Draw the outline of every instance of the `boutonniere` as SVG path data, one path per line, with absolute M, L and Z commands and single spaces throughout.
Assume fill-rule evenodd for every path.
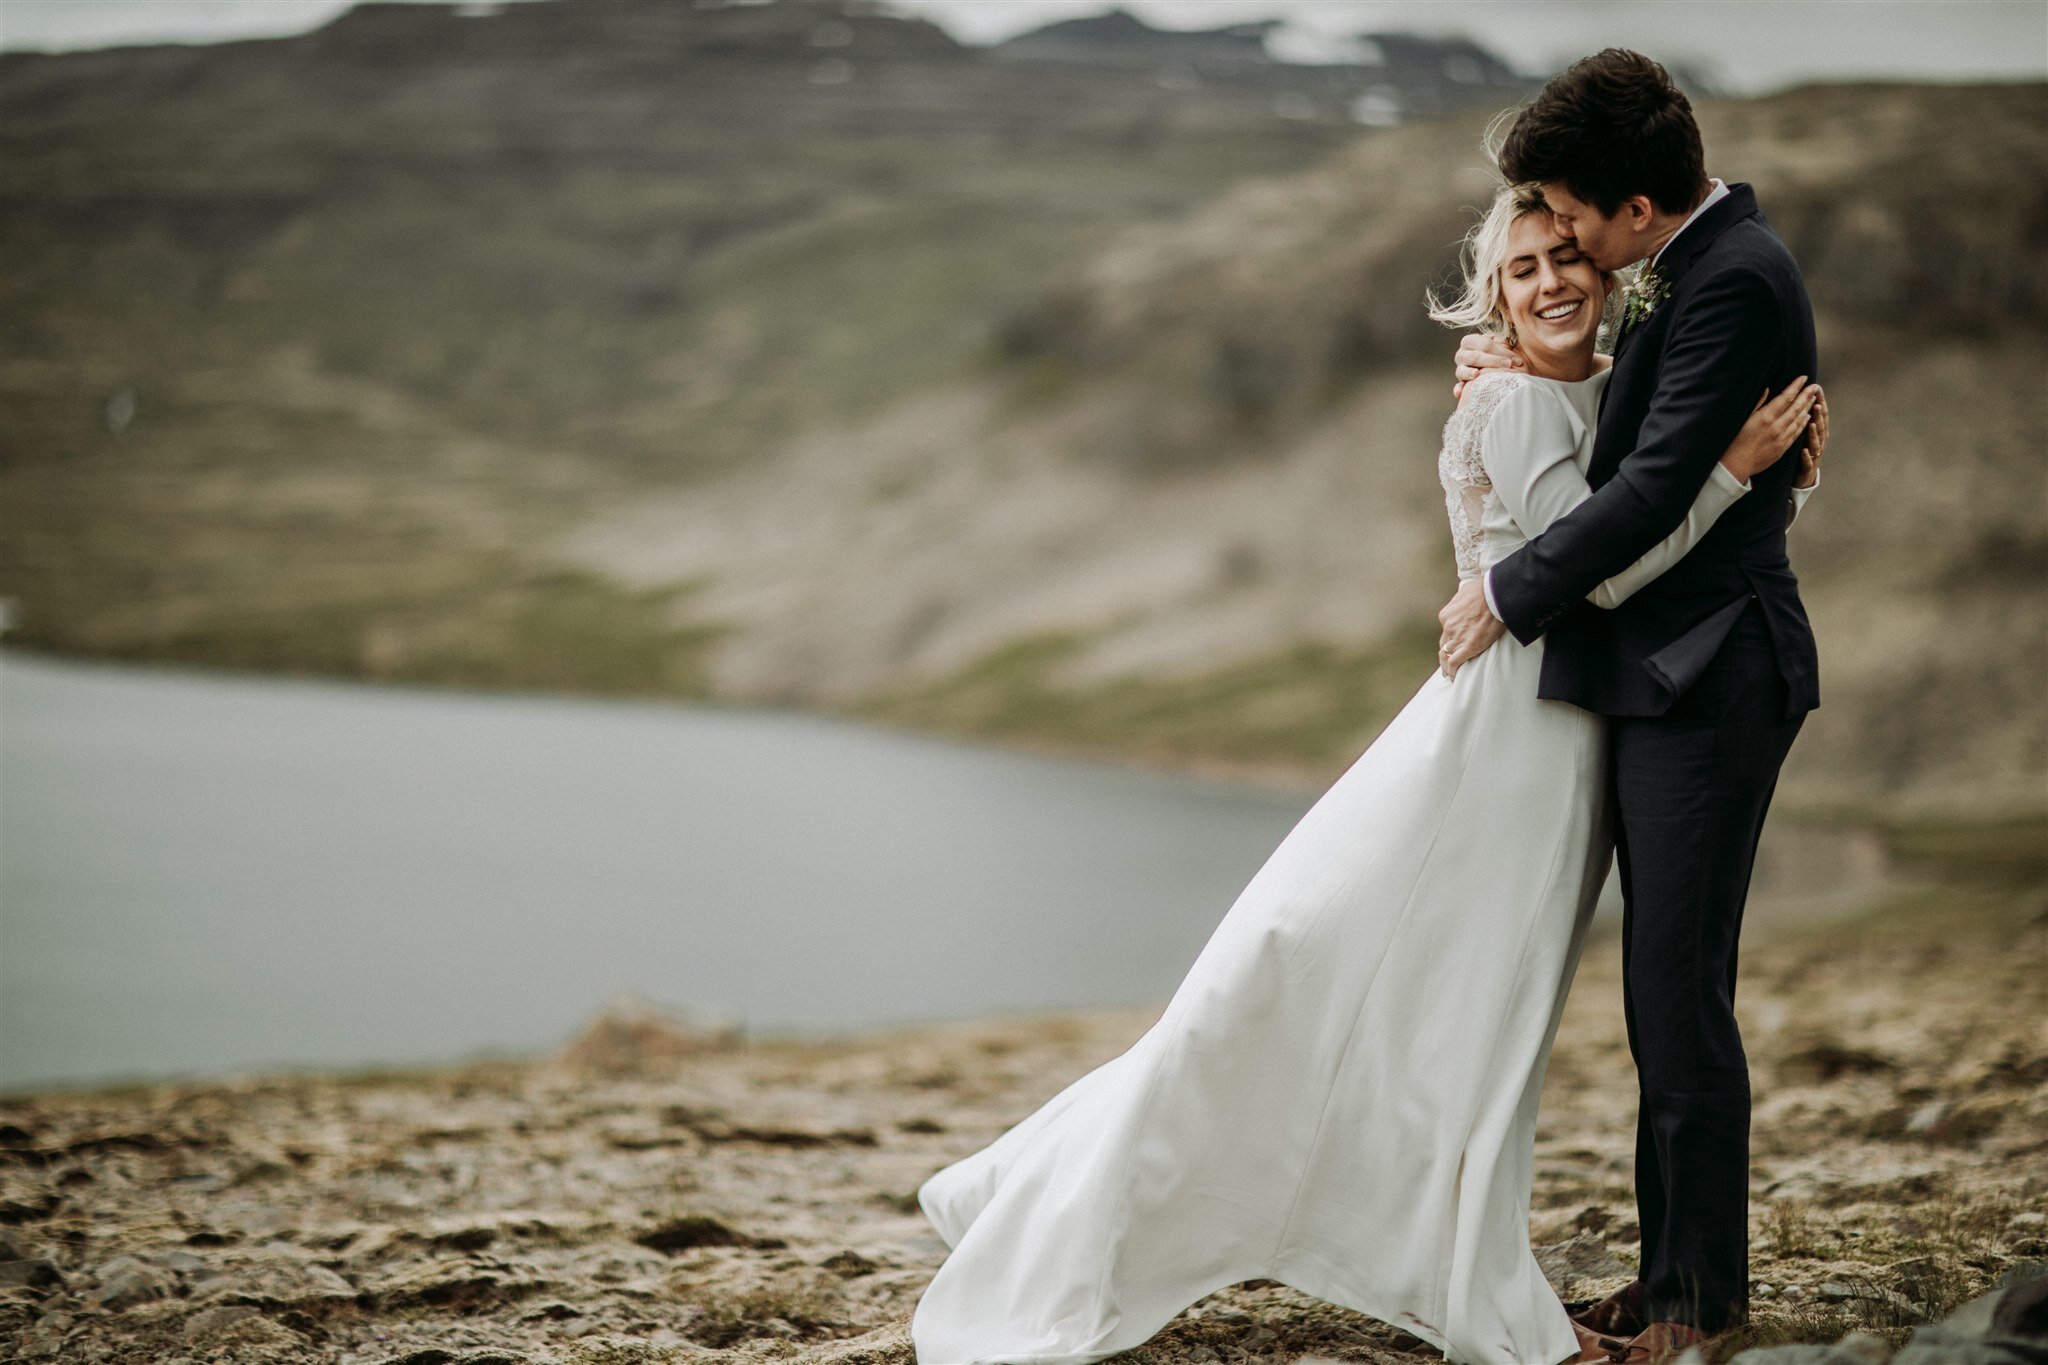
M 1624 333 L 1651 315 L 1659 304 L 1668 296 L 1671 282 L 1653 266 L 1645 266 L 1624 291 L 1624 310 L 1620 329 Z

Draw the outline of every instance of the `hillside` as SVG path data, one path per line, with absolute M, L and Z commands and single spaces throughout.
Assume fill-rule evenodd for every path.
M 650 501 L 582 529 L 564 543 L 579 562 L 635 583 L 701 579 L 701 618 L 740 621 L 710 671 L 721 694 L 785 702 L 827 702 L 906 722 L 1180 759 L 1285 764 L 1333 777 L 1427 670 L 1451 568 L 1433 457 L 1447 405 L 1447 338 L 1421 315 L 1419 293 L 1487 187 L 1475 116 L 1366 138 L 1307 172 L 1249 183 L 1182 221 L 1137 227 L 1067 271 L 1003 330 L 1008 360 L 990 379 L 921 396 L 869 423 L 813 435 L 731 481 Z M 1821 88 L 1703 110 L 1716 171 L 1749 180 L 1803 261 L 1818 305 L 1836 435 L 1826 487 L 1798 528 L 1794 549 L 1823 645 L 1823 702 L 1787 769 L 1788 794 L 1811 809 L 2038 808 L 2048 790 L 2047 488 L 2039 455 L 2048 201 L 2004 173 L 2048 153 L 2048 125 L 2037 89 Z M 1917 250 L 1927 222 L 1956 225 L 1949 238 Z
M 65 652 L 456 684 L 634 693 L 833 708 L 903 724 L 1319 783 L 1343 768 L 1425 673 L 1451 561 L 1432 469 L 1451 344 L 1418 307 L 1486 186 L 1477 131 L 1514 90 L 1468 55 L 1383 41 L 1385 68 L 1261 62 L 1245 30 L 1166 38 L 1123 21 L 1048 30 L 986 51 L 863 4 L 692 5 L 598 0 L 463 10 L 372 3 L 298 39 L 0 58 L 0 289 L 0 590 L 14 610 L 9 642 Z M 2048 806 L 2048 524 L 2039 453 L 2048 247 L 2048 112 L 2039 87 L 1830 87 L 1702 107 L 1715 173 L 1750 180 L 1806 266 L 1822 319 L 1837 446 L 1794 545 L 1822 639 L 1824 704 L 1796 750 L 1786 790 L 1808 808 L 1951 813 Z M 1468 111 L 1393 128 L 1361 127 L 1358 100 L 1391 89 L 1412 109 L 1467 89 Z
M 1051 271 L 1129 222 L 1178 217 L 1249 173 L 1306 165 L 1358 134 L 1345 103 L 1382 78 L 1375 68 L 1200 64 L 1152 29 L 1155 66 L 962 47 L 935 27 L 852 2 L 703 7 L 665 0 L 584 0 L 503 8 L 366 3 L 302 38 L 0 57 L 0 290 L 0 489 L 7 507 L 0 571 L 23 644 L 103 655 L 493 685 L 701 694 L 705 631 L 664 619 L 674 587 L 643 597 L 533 555 L 535 540 L 574 516 L 769 457 L 796 432 L 825 430 L 978 368 L 995 321 L 1029 300 Z M 1147 46 L 1126 26 L 1120 53 Z

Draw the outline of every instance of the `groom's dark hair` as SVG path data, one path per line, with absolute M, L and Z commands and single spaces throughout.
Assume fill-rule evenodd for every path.
M 1610 47 L 1578 62 L 1550 81 L 1514 122 L 1499 152 L 1499 167 L 1509 183 L 1561 181 L 1573 196 L 1612 216 L 1623 200 L 1641 193 L 1666 212 L 1684 213 L 1697 202 L 1706 183 L 1702 142 L 1689 101 L 1661 64 L 1635 51 Z

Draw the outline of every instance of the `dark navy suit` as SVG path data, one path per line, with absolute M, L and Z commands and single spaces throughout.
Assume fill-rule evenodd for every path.
M 1750 186 L 1735 183 L 1668 242 L 1657 265 L 1671 286 L 1667 297 L 1623 335 L 1603 398 L 1588 476 L 1592 496 L 1489 571 L 1490 601 L 1521 642 L 1547 637 L 1539 693 L 1609 717 L 1612 789 L 1623 901 L 1624 1014 L 1640 1080 L 1636 1180 L 1648 1317 L 1715 1330 L 1747 1319 L 1748 1070 L 1733 1012 L 1739 929 L 1758 837 L 1783 759 L 1818 694 L 1815 644 L 1786 554 L 1789 490 L 1800 461 L 1788 456 L 1763 473 L 1680 562 L 1611 612 L 1588 605 L 1585 595 L 1674 531 L 1766 388 L 1774 393 L 1802 374 L 1819 378 L 1811 307 L 1795 260 L 1759 211 Z

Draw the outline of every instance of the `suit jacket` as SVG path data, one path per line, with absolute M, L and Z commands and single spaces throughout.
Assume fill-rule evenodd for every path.
M 1759 603 L 1771 637 L 1788 718 L 1819 705 L 1814 638 L 1786 554 L 1787 504 L 1800 461 L 1791 455 L 1767 469 L 1681 561 L 1613 611 L 1587 603 L 1587 593 L 1634 562 L 1684 521 L 1693 500 L 1767 387 L 1774 393 L 1802 374 L 1819 379 L 1812 310 L 1795 260 L 1759 210 L 1751 186 L 1739 182 L 1668 243 L 1658 264 L 1671 286 L 1666 298 L 1622 337 L 1602 402 L 1584 502 L 1489 571 L 1493 602 L 1510 631 L 1525 644 L 1548 634 L 1538 695 L 1613 716 L 1660 716 L 1699 678 L 1752 598 Z

